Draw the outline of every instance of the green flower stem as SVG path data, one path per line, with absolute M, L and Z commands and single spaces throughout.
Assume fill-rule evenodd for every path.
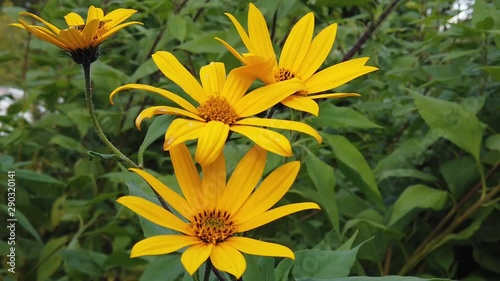
M 83 67 L 85 83 L 85 90 L 86 104 L 91 121 L 99 137 L 109 150 L 110 150 L 122 161 L 129 167 L 135 168 L 139 168 L 141 167 L 127 157 L 118 149 L 110 142 L 102 130 L 98 122 L 97 118 L 95 114 L 93 102 L 91 81 L 90 76 L 90 63 L 83 63 L 82 65 Z
M 141 167 L 127 157 L 117 148 L 110 142 L 102 130 L 98 122 L 97 118 L 95 114 L 93 102 L 92 89 L 90 75 L 90 67 L 91 63 L 84 62 L 82 63 L 84 74 L 85 86 L 85 90 L 86 104 L 91 121 L 98 135 L 101 140 L 106 146 L 110 150 L 123 162 L 130 168 L 134 168 L 143 169 Z M 152 188 L 151 188 L 161 204 L 163 208 L 170 212 L 170 209 L 164 199 Z

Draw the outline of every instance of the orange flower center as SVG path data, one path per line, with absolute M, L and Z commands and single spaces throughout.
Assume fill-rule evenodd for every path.
M 295 78 L 295 74 L 290 71 L 290 70 L 282 68 L 280 68 L 274 75 L 276 83 L 277 82 L 289 80 Z M 302 95 L 307 95 L 307 91 L 303 90 L 301 90 L 296 92 L 293 94 Z
M 199 112 L 201 117 L 205 119 L 207 122 L 212 121 L 219 121 L 225 124 L 229 125 L 235 122 L 238 117 L 234 110 L 224 97 L 216 96 L 212 96 L 203 104 L 198 107 Z
M 214 210 L 210 211 L 204 211 L 194 216 L 194 220 L 190 224 L 193 229 L 196 236 L 206 243 L 215 244 L 219 242 L 223 242 L 227 237 L 231 237 L 235 232 L 235 228 L 232 221 L 229 220 L 229 215 L 227 212 L 218 210 Z

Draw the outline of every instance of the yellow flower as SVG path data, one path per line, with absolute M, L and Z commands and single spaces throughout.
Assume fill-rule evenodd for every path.
M 321 71 L 316 72 L 327 57 L 333 45 L 337 29 L 337 24 L 332 24 L 325 28 L 313 39 L 314 25 L 314 16 L 312 11 L 300 19 L 293 27 L 285 43 L 278 63 L 274 58 L 274 67 L 267 72 L 261 71 L 255 72 L 255 75 L 265 83 L 270 84 L 294 78 L 298 78 L 305 83 L 305 89 L 297 92 L 281 101 L 282 104 L 294 109 L 307 112 L 317 116 L 319 108 L 314 99 L 331 98 L 339 98 L 360 95 L 355 93 L 335 93 L 317 94 L 340 86 L 360 76 L 379 69 L 375 67 L 365 65 L 369 58 L 359 58 L 340 63 L 329 67 Z M 241 38 L 249 53 L 241 54 L 220 38 L 216 38 L 237 58 L 245 65 L 250 66 L 261 61 L 276 57 L 263 14 L 250 2 L 248 16 L 248 35 L 242 26 L 233 15 L 226 13 L 235 26 Z
M 227 183 L 225 161 L 223 153 L 211 164 L 203 167 L 203 178 L 201 179 L 187 148 L 183 143 L 170 149 L 172 162 L 176 176 L 184 197 L 179 195 L 150 174 L 140 169 L 130 169 L 138 174 L 180 214 L 181 218 L 157 205 L 142 198 L 133 196 L 123 196 L 116 201 L 154 223 L 181 233 L 177 235 L 160 235 L 147 238 L 134 245 L 131 252 L 131 257 L 167 254 L 188 246 L 182 255 L 181 261 L 188 273 L 192 275 L 208 257 L 217 269 L 227 272 L 239 278 L 245 270 L 246 264 L 244 257 L 240 252 L 255 255 L 295 258 L 293 252 L 285 246 L 235 235 L 253 229 L 295 212 L 310 209 L 320 209 L 317 204 L 310 202 L 285 205 L 269 210 L 289 189 L 295 179 L 300 167 L 300 162 L 296 161 L 285 164 L 275 170 L 264 179 L 254 192 L 255 187 L 259 182 L 263 172 L 266 160 L 266 151 L 255 145 L 241 160 Z
M 98 55 L 98 45 L 115 33 L 123 28 L 133 24 L 143 24 L 139 22 L 129 22 L 121 24 L 121 23 L 135 13 L 137 10 L 129 9 L 117 9 L 105 15 L 102 9 L 90 6 L 88 10 L 87 20 L 86 23 L 81 16 L 73 12 L 66 15 L 65 18 L 68 28 L 62 30 L 52 24 L 33 14 L 28 12 L 21 12 L 20 15 L 33 18 L 44 24 L 46 27 L 29 24 L 21 19 L 18 19 L 20 23 L 12 23 L 11 25 L 25 29 L 37 37 L 70 52 L 75 62 L 80 63 L 85 62 L 85 59 L 95 61 Z
M 188 140 L 199 139 L 195 156 L 197 162 L 203 165 L 209 164 L 218 157 L 222 150 L 230 131 L 244 135 L 260 146 L 271 152 L 284 156 L 292 156 L 291 144 L 286 137 L 266 127 L 293 130 L 309 134 L 321 143 L 321 136 L 311 127 L 303 123 L 285 120 L 251 117 L 268 109 L 295 92 L 303 88 L 303 83 L 297 79 L 293 79 L 261 87 L 245 95 L 254 78 L 247 74 L 249 68 L 243 67 L 232 70 L 226 78 L 226 71 L 223 63 L 214 62 L 201 68 L 200 73 L 201 85 L 175 57 L 169 52 L 159 51 L 152 56 L 155 63 L 165 76 L 181 87 L 195 102 L 196 106 L 179 96 L 166 90 L 143 84 L 128 84 L 115 89 L 110 95 L 110 102 L 116 93 L 128 89 L 140 89 L 156 93 L 174 102 L 182 108 L 166 106 L 155 106 L 146 109 L 139 114 L 135 122 L 138 130 L 143 119 L 152 117 L 153 115 L 164 114 L 181 115 L 188 118 L 178 118 L 173 121 L 167 130 L 165 135 L 164 150 L 168 150 L 175 146 Z M 262 69 L 272 66 L 271 62 L 253 66 Z

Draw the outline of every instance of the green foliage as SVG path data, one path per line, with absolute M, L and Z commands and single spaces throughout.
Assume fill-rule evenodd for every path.
M 245 236 L 284 244 L 296 252 L 296 260 L 248 256 L 244 280 L 410 281 L 455 279 L 464 280 L 499 280 L 500 246 L 499 203 L 500 121 L 500 1 L 477 1 L 467 12 L 451 20 L 459 13 L 449 1 L 432 0 L 428 1 L 402 1 L 354 56 L 371 58 L 368 63 L 381 69 L 333 90 L 360 93 L 361 97 L 320 101 L 319 117 L 299 115 L 284 109 L 279 114 L 306 122 L 319 130 L 324 139 L 322 145 L 301 134 L 290 134 L 295 155 L 285 161 L 302 160 L 301 171 L 292 189 L 279 204 L 312 200 L 321 206 L 323 210 L 301 212 L 249 232 Z M 193 74 L 210 61 L 224 61 L 228 70 L 240 65 L 214 37 L 218 36 L 243 51 L 237 32 L 223 12 L 233 13 L 245 26 L 249 1 L 28 1 L 31 5 L 4 3 L 0 17 L 0 85 L 22 89 L 25 93 L 18 97 L 15 90 L 1 88 L 0 103 L 8 105 L 0 119 L 0 195 L 3 201 L 8 195 L 8 171 L 16 171 L 16 272 L 3 280 L 202 280 L 204 266 L 191 278 L 180 264 L 180 253 L 155 257 L 129 258 L 131 247 L 145 236 L 172 233 L 115 204 L 115 199 L 126 194 L 139 195 L 159 204 L 149 187 L 137 176 L 127 171 L 100 141 L 87 115 L 82 70 L 57 48 L 7 24 L 16 21 L 17 13 L 28 9 L 59 27 L 65 26 L 63 18 L 71 10 L 84 15 L 89 4 L 102 5 L 108 11 L 118 8 L 132 8 L 140 11 L 131 19 L 143 22 L 144 26 L 130 26 L 117 33 L 102 45 L 100 59 L 91 66 L 98 121 L 112 143 L 174 190 L 179 191 L 167 152 L 163 151 L 163 134 L 173 118 L 161 115 L 145 121 L 140 132 L 135 128 L 134 120 L 140 110 L 148 106 L 169 103 L 164 99 L 142 91 L 122 93 L 110 106 L 108 93 L 126 83 L 151 84 L 186 96 L 159 72 L 149 56 L 157 50 L 171 51 Z M 389 1 L 295 1 L 254 1 L 265 16 L 272 33 L 275 50 L 279 50 L 293 23 L 307 12 L 314 11 L 318 31 L 336 21 L 339 25 L 335 44 L 323 67 L 340 62 L 370 24 L 382 14 Z M 230 172 L 249 146 L 245 139 L 234 135 L 225 149 Z M 286 160 L 269 154 L 265 174 Z M 4 260 L 10 247 L 3 233 L 0 248 Z M 1 203 L 2 214 L 8 214 L 8 204 Z M 2 275 L 7 275 L 7 266 L 3 261 Z

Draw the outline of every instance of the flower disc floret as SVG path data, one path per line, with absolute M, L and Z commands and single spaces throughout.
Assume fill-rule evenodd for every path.
M 224 242 L 225 239 L 232 236 L 236 230 L 234 224 L 230 219 L 230 216 L 227 212 L 218 210 L 214 210 L 210 211 L 204 211 L 199 213 L 195 215 L 191 225 L 196 236 L 206 243 L 216 244 L 220 242 Z
M 208 100 L 197 108 L 200 114 L 200 116 L 208 122 L 211 121 L 218 121 L 228 125 L 232 124 L 237 120 L 238 116 L 234 110 L 224 97 L 217 96 L 213 96 L 208 98 Z

